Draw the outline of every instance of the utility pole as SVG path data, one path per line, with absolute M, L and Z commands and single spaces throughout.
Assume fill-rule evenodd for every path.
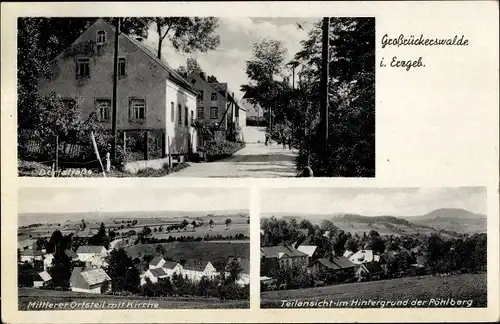
M 329 27 L 330 17 L 324 17 L 322 27 L 322 70 L 321 74 L 320 95 L 320 132 L 322 148 L 323 160 L 325 163 L 328 140 L 328 127 L 329 105 L 328 95 L 329 67 Z
M 117 17 L 116 19 L 115 26 L 114 54 L 113 80 L 112 108 L 112 131 L 113 135 L 112 144 L 112 152 L 111 156 L 112 156 L 113 165 L 116 165 L 117 159 L 117 98 L 117 91 L 118 69 L 118 41 L 119 37 L 120 29 L 121 18 Z

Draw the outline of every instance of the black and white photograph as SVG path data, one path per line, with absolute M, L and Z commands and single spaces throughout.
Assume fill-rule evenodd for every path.
M 253 178 L 309 177 L 375 177 L 375 18 L 337 17 L 192 17 L 18 17 L 17 22 L 17 112 L 18 176 L 23 177 L 146 177 Z
M 249 308 L 250 258 L 249 202 L 247 189 L 213 188 L 118 188 L 24 187 L 19 189 L 18 240 L 17 254 L 19 311 L 143 309 L 226 309 Z
M 482 187 L 426 188 L 319 188 L 262 189 L 261 197 L 261 217 L 260 280 L 262 308 L 487 308 L 487 189 Z

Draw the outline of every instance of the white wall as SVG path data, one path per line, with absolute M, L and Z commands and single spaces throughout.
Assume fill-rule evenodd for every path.
M 172 154 L 187 154 L 189 151 L 189 143 L 191 140 L 191 148 L 193 153 L 196 152 L 197 142 L 196 130 L 192 125 L 191 115 L 193 116 L 193 120 L 196 120 L 196 96 L 190 92 L 186 91 L 168 79 L 166 82 L 166 101 L 165 110 L 166 120 L 165 124 L 168 144 L 166 148 L 166 152 Z M 188 107 L 188 126 L 185 125 L 185 107 Z M 181 125 L 179 122 L 179 111 L 181 116 Z M 172 117 L 172 102 L 173 104 L 174 112 Z M 181 106 L 180 112 L 178 104 Z

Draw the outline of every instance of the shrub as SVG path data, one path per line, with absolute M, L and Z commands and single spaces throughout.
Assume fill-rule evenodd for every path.
M 213 161 L 221 159 L 227 157 L 231 156 L 240 149 L 244 147 L 244 144 L 239 142 L 233 142 L 225 140 L 220 140 L 216 141 L 211 141 L 207 143 L 202 149 L 206 155 L 207 161 Z

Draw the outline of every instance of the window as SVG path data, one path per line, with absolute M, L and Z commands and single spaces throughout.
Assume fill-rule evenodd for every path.
M 197 95 L 197 100 L 202 101 L 203 101 L 204 92 L 203 90 L 199 90 L 198 97 Z
M 96 42 L 97 44 L 101 44 L 105 43 L 106 39 L 106 35 L 105 31 L 101 30 L 99 30 L 98 32 L 97 30 Z
M 171 122 L 175 122 L 175 107 L 174 102 L 171 102 Z
M 182 108 L 180 104 L 178 104 L 178 124 L 181 125 L 182 125 Z
M 126 74 L 126 62 L 125 58 L 119 58 L 118 61 L 118 75 L 121 76 L 125 76 Z
M 90 59 L 88 58 L 78 58 L 77 61 L 76 73 L 77 77 L 88 77 L 90 74 Z
M 218 119 L 218 107 L 211 107 L 210 112 L 210 118 L 213 119 Z
M 109 99 L 95 99 L 95 104 L 99 120 L 101 121 L 105 121 L 110 120 L 111 100 Z
M 197 119 L 204 119 L 204 107 L 198 107 L 197 110 Z
M 194 111 L 192 110 L 190 111 L 191 115 L 190 113 L 191 117 L 191 124 L 195 123 L 194 122 Z
M 217 93 L 213 92 L 212 91 L 211 97 L 211 101 L 216 101 L 217 99 Z
M 135 120 L 145 120 L 146 116 L 146 107 L 145 100 L 143 99 L 131 99 L 130 102 L 130 119 Z
M 63 104 L 66 109 L 71 110 L 75 107 L 76 103 L 76 100 L 72 98 L 66 98 L 61 100 Z
M 188 112 L 188 108 L 186 107 L 184 107 L 184 122 L 185 126 L 188 126 L 188 118 L 189 120 Z

